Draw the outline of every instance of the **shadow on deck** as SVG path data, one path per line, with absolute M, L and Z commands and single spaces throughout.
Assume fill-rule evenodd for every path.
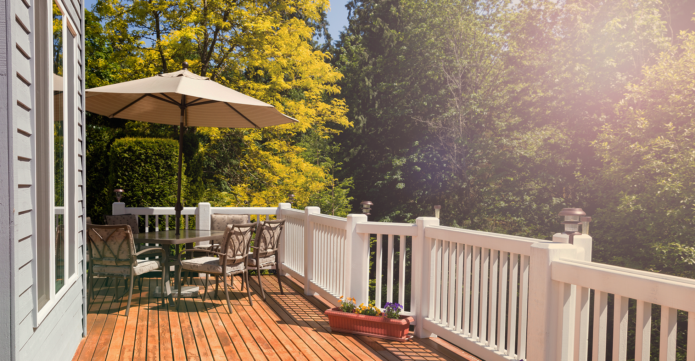
M 322 312 L 329 307 L 318 298 L 304 296 L 302 287 L 289 278 L 283 278 L 284 295 L 280 294 L 276 277 L 263 275 L 262 280 L 268 302 L 262 301 L 256 277 L 252 278 L 251 285 L 254 307 L 250 307 L 246 293 L 239 290 L 240 278 L 236 277 L 230 297 L 235 313 L 228 314 L 223 291 L 219 292 L 220 299 L 185 298 L 178 313 L 174 308 L 163 308 L 160 299 L 150 296 L 159 278 L 145 278 L 141 292 L 135 286 L 129 317 L 125 316 L 127 296 L 114 300 L 115 288 L 112 280 L 107 288 L 103 279 L 98 280 L 95 287 L 96 299 L 89 305 L 88 320 L 88 335 L 82 341 L 72 360 L 296 360 L 478 360 L 441 339 L 414 339 L 408 342 L 385 341 L 375 338 L 330 332 L 328 321 Z M 123 280 L 118 289 L 119 296 L 123 291 Z M 203 286 L 202 279 L 194 279 L 198 285 Z M 208 294 L 214 294 L 214 284 Z

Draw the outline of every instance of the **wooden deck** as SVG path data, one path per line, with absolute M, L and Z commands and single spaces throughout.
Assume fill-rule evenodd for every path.
M 264 276 L 262 281 L 266 291 L 267 303 L 261 300 L 255 276 L 251 282 L 254 307 L 250 306 L 245 292 L 239 292 L 240 278 L 236 277 L 234 289 L 229 293 L 235 313 L 229 314 L 226 309 L 226 302 L 218 299 L 185 299 L 178 312 L 161 306 L 160 300 L 149 296 L 158 278 L 146 278 L 141 293 L 135 286 L 130 314 L 125 318 L 127 296 L 114 300 L 114 282 L 105 288 L 103 279 L 98 281 L 95 288 L 96 300 L 90 304 L 88 316 L 88 335 L 82 341 L 72 360 L 309 360 L 478 360 L 440 339 L 415 339 L 409 342 L 393 342 L 372 338 L 331 332 L 323 312 L 328 306 L 319 299 L 304 296 L 302 287 L 289 278 L 283 278 L 284 295 L 280 295 L 276 278 L 272 276 Z M 120 281 L 118 293 L 123 293 L 123 281 Z M 224 293 L 219 291 L 220 298 L 224 301 Z M 202 287 L 202 279 L 195 280 Z M 214 293 L 214 285 L 208 293 Z

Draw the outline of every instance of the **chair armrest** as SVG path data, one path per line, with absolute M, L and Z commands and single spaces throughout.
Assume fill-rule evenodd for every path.
M 220 256 L 226 256 L 226 254 L 209 250 L 201 249 L 196 249 L 191 252 L 198 253 L 202 252 L 203 253 L 214 254 Z M 179 259 L 181 255 L 182 254 L 179 254 Z
M 164 251 L 163 248 L 148 248 L 135 253 L 135 256 L 138 256 L 145 253 L 151 252 L 155 252 L 160 253 Z

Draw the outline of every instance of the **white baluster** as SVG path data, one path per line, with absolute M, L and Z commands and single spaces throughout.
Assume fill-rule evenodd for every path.
M 471 321 L 471 337 L 475 340 L 479 340 L 479 328 L 478 317 L 480 293 L 480 273 L 481 251 L 480 247 L 475 247 L 474 245 L 473 250 L 473 290 L 472 295 L 473 303 Z
M 497 350 L 504 353 L 506 340 L 506 330 L 505 330 L 507 311 L 506 306 L 506 302 L 502 301 L 507 299 L 507 289 L 509 252 L 500 251 L 500 270 L 499 293 L 499 299 L 501 300 L 498 304 L 498 323 Z
M 405 282 L 406 272 L 406 236 L 400 234 L 399 239 L 399 284 L 398 299 L 398 303 L 405 307 L 405 293 L 406 286 Z
M 460 289 L 455 288 L 456 282 L 456 271 L 457 249 L 457 244 L 453 242 L 450 242 L 449 249 L 449 269 L 448 273 L 449 277 L 448 296 L 448 327 L 453 330 L 455 327 L 455 296 L 460 293 Z
M 650 361 L 651 330 L 652 310 L 652 303 L 637 300 L 636 309 L 636 328 L 635 361 Z M 695 350 L 688 352 L 688 356 L 695 355 Z
M 507 330 L 508 334 L 508 341 L 509 345 L 507 355 L 512 356 L 515 354 L 516 346 L 516 327 L 517 315 L 518 285 L 519 267 L 518 254 L 510 253 L 510 273 L 509 292 L 508 297 L 509 301 L 508 306 L 509 313 Z M 505 301 L 500 298 L 501 303 Z
M 676 361 L 676 348 L 677 326 L 677 309 L 670 308 L 666 306 L 661 306 L 661 318 L 660 341 L 660 346 L 659 361 Z
M 465 293 L 464 288 L 464 284 L 463 279 L 464 275 L 465 261 L 464 254 L 465 244 L 457 243 L 457 257 L 456 265 L 457 263 L 456 274 L 456 285 L 455 289 L 456 299 L 455 322 L 455 332 L 462 332 L 462 324 L 466 316 L 462 316 L 463 298 Z
M 471 317 L 470 311 L 471 307 L 471 295 L 472 281 L 473 254 L 474 248 L 469 245 L 465 245 L 464 254 L 464 262 L 463 279 L 464 283 L 463 314 L 463 326 L 462 331 L 465 336 L 471 336 L 471 325 L 470 321 Z
M 688 325 L 687 348 L 687 352 L 686 361 L 695 361 L 695 312 L 690 311 L 692 312 L 688 312 Z M 650 308 L 651 311 L 651 307 Z
M 442 240 L 441 265 L 441 291 L 440 295 L 441 307 L 440 315 L 439 319 L 442 325 L 442 326 L 446 327 L 447 318 L 448 302 L 448 274 L 449 266 L 448 268 L 449 258 L 449 250 L 450 242 L 448 241 Z
M 149 231 L 149 215 L 145 215 L 145 222 L 144 227 L 145 233 L 148 233 Z
M 491 272 L 490 279 L 489 311 L 488 318 L 488 326 L 489 324 L 488 337 L 489 345 L 494 347 L 496 341 L 497 321 L 497 310 L 498 292 L 499 270 L 499 250 L 491 250 L 490 261 L 490 268 Z M 484 276 L 482 280 L 486 280 Z
M 376 272 L 376 278 L 375 299 L 375 303 L 376 307 L 382 307 L 383 305 L 381 301 L 382 293 L 382 234 L 377 234 L 376 245 L 376 258 L 375 262 Z
M 189 229 L 189 215 L 185 215 L 185 225 L 184 229 L 187 230 Z
M 574 360 L 589 360 L 588 349 L 589 321 L 590 299 L 590 289 L 577 286 L 576 292 L 577 292 L 576 322 L 575 341 Z
M 158 232 L 159 230 L 159 216 L 157 215 L 153 216 L 155 217 L 155 232 Z
M 596 290 L 595 289 L 594 302 L 593 340 L 592 347 L 592 360 L 599 361 L 606 361 L 606 346 L 607 342 L 606 338 L 607 328 L 608 308 L 607 293 Z
M 166 215 L 165 218 L 165 230 L 169 231 L 169 215 Z
M 526 347 L 528 315 L 528 303 L 529 281 L 529 275 L 530 257 L 525 255 L 521 257 L 521 281 L 520 290 L 521 304 L 519 312 L 520 312 L 520 327 L 518 359 L 526 359 Z
M 613 338 L 613 361 L 625 361 L 627 356 L 627 333 L 628 311 L 628 306 L 629 298 L 616 295 L 614 297 Z
M 387 293 L 386 298 L 387 302 L 393 302 L 393 281 L 394 275 L 393 277 L 394 259 L 394 236 L 391 234 L 388 235 L 387 254 Z
M 480 342 L 486 345 L 488 344 L 487 339 L 487 328 L 488 306 L 489 276 L 490 250 L 487 248 L 482 248 L 482 264 L 481 291 L 480 300 L 481 304 L 480 321 Z

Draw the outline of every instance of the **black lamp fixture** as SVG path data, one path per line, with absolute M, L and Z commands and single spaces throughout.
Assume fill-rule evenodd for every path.
M 363 214 L 367 215 L 368 216 L 370 215 L 371 207 L 374 204 L 370 201 L 362 201 L 360 204 L 361 209 Z
M 291 191 L 288 195 L 288 204 L 289 202 L 292 206 L 295 202 L 295 196 Z
M 580 217 L 586 216 L 586 213 L 580 208 L 564 208 L 559 212 L 558 216 L 564 216 L 564 220 L 563 222 L 565 231 L 562 233 L 569 235 L 569 243 L 573 245 L 573 239 L 574 235 L 582 235 L 579 231 Z
M 122 189 L 115 189 L 114 191 L 116 199 L 117 202 L 121 202 L 122 194 L 123 196 L 124 190 Z

